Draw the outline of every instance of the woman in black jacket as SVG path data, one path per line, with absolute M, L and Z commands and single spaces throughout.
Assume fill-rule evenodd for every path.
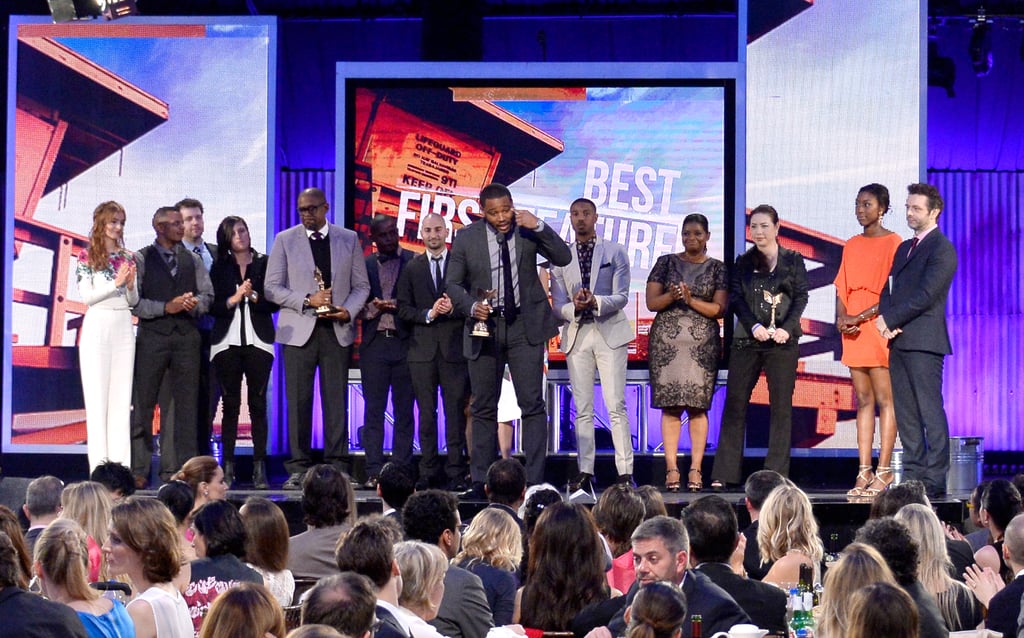
M 242 218 L 228 215 L 220 224 L 217 231 L 218 257 L 210 272 L 215 298 L 209 313 L 215 317 L 212 333 L 211 359 L 222 390 L 223 406 L 222 431 L 224 481 L 230 484 L 234 478 L 234 456 L 241 399 L 241 382 L 244 374 L 248 390 L 248 403 L 252 429 L 253 453 L 253 484 L 256 489 L 267 489 L 265 461 L 268 429 L 266 392 L 274 359 L 275 328 L 271 316 L 279 307 L 266 300 L 263 289 L 268 257 L 252 249 L 248 226 Z
M 729 366 L 726 403 L 724 408 L 718 447 L 714 462 L 712 487 L 717 488 L 742 482 L 742 463 L 747 409 L 753 389 L 761 371 L 765 372 L 769 393 L 771 423 L 765 467 L 786 476 L 789 470 L 792 420 L 792 400 L 799 354 L 800 320 L 808 302 L 808 280 L 803 258 L 798 252 L 780 246 L 777 240 L 780 223 L 778 213 L 770 205 L 759 205 L 752 211 L 748 221 L 749 233 L 754 246 L 738 257 L 730 277 L 729 304 L 738 319 L 733 336 Z

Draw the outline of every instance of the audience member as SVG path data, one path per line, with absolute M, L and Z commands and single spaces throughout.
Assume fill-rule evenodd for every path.
M 376 598 L 376 615 L 380 623 L 374 634 L 374 638 L 413 638 L 410 629 L 399 609 L 399 597 L 402 586 L 401 574 L 394 556 L 394 547 L 401 539 L 401 532 L 392 519 L 383 517 L 372 517 L 359 521 L 339 539 L 336 551 L 337 569 L 343 572 L 354 572 L 368 577 L 373 584 Z
M 193 638 L 194 629 L 188 606 L 180 592 L 171 582 L 180 572 L 178 540 L 173 518 L 165 506 L 153 499 L 134 496 L 113 507 L 111 514 L 110 533 L 103 550 L 110 572 L 127 576 L 137 595 L 126 607 L 133 620 L 137 638 Z
M 920 621 L 920 638 L 947 638 L 949 632 L 938 609 L 934 598 L 923 586 L 918 578 L 918 566 L 919 544 L 912 537 L 906 525 L 891 518 L 869 520 L 857 533 L 856 540 L 873 546 L 882 556 L 893 573 L 898 585 L 908 593 L 915 603 Z M 849 628 L 853 630 L 852 608 Z
M 121 602 L 101 596 L 99 591 L 89 586 L 88 572 L 89 562 L 87 536 L 78 523 L 70 519 L 60 519 L 51 524 L 39 537 L 35 554 L 36 573 L 43 593 L 50 600 L 64 604 L 74 610 L 92 638 L 135 638 L 134 623 Z
M 1019 618 L 1022 609 L 1021 600 L 1024 593 L 1024 515 L 1017 515 L 1007 525 L 1003 534 L 1002 554 L 1012 571 L 1017 576 L 1008 584 L 1003 587 L 1003 582 L 992 568 L 969 568 L 967 583 L 971 588 L 979 602 L 989 609 L 984 626 L 989 630 L 1001 632 L 1003 636 L 1018 636 Z
M 8 540 L 15 550 L 18 567 L 17 586 L 24 590 L 28 588 L 32 572 L 33 556 L 27 547 L 17 515 L 5 505 L 0 505 L 0 531 L 7 534 Z
M 286 632 L 285 620 L 282 609 L 268 589 L 260 584 L 244 582 L 224 592 L 213 601 L 199 634 L 199 638 L 285 638 Z
M 412 634 L 413 638 L 444 638 L 437 630 L 428 623 L 436 617 L 444 592 L 444 575 L 449 567 L 447 559 L 437 546 L 417 541 L 404 541 L 395 545 L 395 558 L 402 575 L 402 588 L 399 598 L 400 605 L 399 612 L 403 614 Z
M 798 582 L 800 565 L 812 566 L 815 582 L 820 582 L 820 567 L 824 552 L 817 523 L 808 496 L 795 485 L 787 484 L 778 487 L 769 494 L 760 513 L 757 541 L 763 562 L 774 562 L 762 581 L 778 585 Z
M 645 521 L 656 516 L 667 516 L 667 510 L 663 498 L 657 488 L 651 485 L 641 485 L 635 489 L 645 505 Z
M 328 625 L 322 624 L 305 624 L 294 629 L 287 634 L 285 638 L 352 638 L 347 637 Z
M 995 570 L 1007 584 L 1015 577 L 1015 572 L 1011 570 L 1004 559 L 1002 548 L 1004 541 L 1004 530 L 1012 519 L 1022 512 L 1022 498 L 1016 487 L 1011 482 L 1004 479 L 997 479 L 990 482 L 982 495 L 980 513 L 981 519 L 990 532 L 992 543 L 981 548 L 975 554 L 975 561 L 980 567 Z
M 244 564 L 241 559 L 245 557 L 246 535 L 245 526 L 235 506 L 227 501 L 210 501 L 196 512 L 193 522 L 195 536 L 193 540 L 198 558 L 190 564 L 191 571 L 189 582 L 183 593 L 189 608 L 196 634 L 201 630 L 204 619 L 211 605 L 218 595 L 244 581 L 263 585 L 263 579 L 260 574 Z
M 197 456 L 187 460 L 172 478 L 187 483 L 193 490 L 194 503 L 192 512 L 197 512 L 206 502 L 225 500 L 229 486 L 225 481 L 224 470 L 213 456 Z
M 973 489 L 968 503 L 969 520 L 975 529 L 964 535 L 964 539 L 971 545 L 972 553 L 975 553 L 983 547 L 992 542 L 991 535 L 986 525 L 982 523 L 980 515 L 981 503 L 981 499 L 984 491 L 988 486 L 991 481 L 982 481 Z
M 525 468 L 517 459 L 499 459 L 490 465 L 487 471 L 484 489 L 490 507 L 500 509 L 511 515 L 518 525 L 523 529 L 523 523 L 518 514 L 519 507 L 524 503 L 527 484 Z
M 288 524 L 284 514 L 277 504 L 264 497 L 250 496 L 239 511 L 246 531 L 245 558 L 247 565 L 260 574 L 263 579 L 263 583 L 282 607 L 291 606 L 295 589 L 294 575 L 287 569 L 289 542 L 289 533 Z
M 103 461 L 92 470 L 89 480 L 100 483 L 107 488 L 112 505 L 118 503 L 123 499 L 134 494 L 136 489 L 134 479 L 130 467 L 114 461 Z
M 310 467 L 302 481 L 302 495 L 301 504 L 307 530 L 289 539 L 288 567 L 295 578 L 316 579 L 338 573 L 334 550 L 340 535 L 354 522 L 356 510 L 353 490 L 349 478 L 334 466 L 322 464 Z
M 409 467 L 393 462 L 388 462 L 382 468 L 378 477 L 377 494 L 382 500 L 384 507 L 384 515 L 395 517 L 398 523 L 401 524 L 401 510 L 407 500 L 415 491 L 416 485 Z
M 744 486 L 744 504 L 751 521 L 750 525 L 744 529 L 742 533 L 746 538 L 743 566 L 749 578 L 762 580 L 774 564 L 770 561 L 763 563 L 757 540 L 760 512 L 764 502 L 772 491 L 777 487 L 785 483 L 787 479 L 773 470 L 760 470 L 751 474 L 747 479 Z
M 73 610 L 64 605 L 47 600 L 40 596 L 26 591 L 22 583 L 27 579 L 19 563 L 20 559 L 18 551 L 5 531 L 0 531 L 0 615 L 3 619 L 3 635 L 7 638 L 50 638 L 56 636 L 67 638 L 87 638 L 87 633 L 81 621 Z
M 370 638 L 375 619 L 375 611 L 377 602 L 373 583 L 366 576 L 349 571 L 322 578 L 308 593 L 302 605 L 302 626 L 318 624 L 331 627 L 346 638 Z
M 540 516 L 545 508 L 556 503 L 563 503 L 562 495 L 554 486 L 545 483 L 529 487 L 526 492 L 523 505 L 519 508 L 519 517 L 523 522 L 523 556 L 518 573 L 521 582 L 525 580 L 525 569 L 529 561 L 529 540 Z
M 906 592 L 897 586 L 886 583 L 877 583 L 863 587 L 852 594 L 850 602 L 849 625 L 846 638 L 916 638 L 926 635 L 923 630 L 919 632 L 919 615 L 912 599 Z
M 897 585 L 896 580 L 881 554 L 872 546 L 862 543 L 854 542 L 846 547 L 839 558 L 825 574 L 817 624 L 818 638 L 845 638 L 848 634 L 848 620 L 850 593 L 864 586 L 881 582 Z
M 29 523 L 28 531 L 23 536 L 30 554 L 34 551 L 34 545 L 37 538 L 46 527 L 60 516 L 61 508 L 61 496 L 64 486 L 64 482 L 54 476 L 45 475 L 31 481 L 26 489 L 25 500 L 22 510 Z
M 180 565 L 186 565 L 196 558 L 195 549 L 192 543 L 191 518 L 194 504 L 193 488 L 183 481 L 173 480 L 161 486 L 157 493 L 157 499 L 164 504 L 173 516 L 177 533 L 179 547 Z
M 772 633 L 785 633 L 787 629 L 786 620 L 787 595 L 781 588 L 736 574 L 730 564 L 730 559 L 739 542 L 738 522 L 732 506 L 720 496 L 710 494 L 693 502 L 683 510 L 682 516 L 690 541 L 690 564 L 695 571 L 702 573 L 731 596 L 758 627 L 767 629 Z
M 516 574 L 521 562 L 523 553 L 520 527 L 513 518 L 504 511 L 494 508 L 485 508 L 474 517 L 462 537 L 462 549 L 453 560 L 455 565 L 471 572 L 479 577 L 483 584 L 489 607 L 492 613 L 495 626 L 504 626 L 512 623 L 516 594 L 519 584 Z
M 107 489 L 101 484 L 91 481 L 85 481 L 68 485 L 62 492 L 61 497 L 63 510 L 61 517 L 76 520 L 88 536 L 89 572 L 89 581 L 94 582 L 106 579 L 110 573 L 103 559 L 101 548 L 107 537 L 111 511 L 111 504 Z
M 453 566 L 445 574 L 445 591 L 437 616 L 430 622 L 443 635 L 449 638 L 483 638 L 494 624 L 493 617 L 481 579 L 467 570 Z M 458 500 L 454 494 L 439 490 L 425 490 L 411 495 L 403 509 L 402 520 L 406 538 L 437 545 L 449 559 L 454 558 L 459 550 L 461 535 L 461 520 L 458 509 Z
M 631 534 L 644 519 L 645 510 L 643 501 L 633 488 L 627 484 L 614 484 L 602 493 L 593 509 L 594 520 L 610 549 L 612 554 L 612 568 L 606 573 L 609 586 L 620 591 L 628 591 L 635 579 L 635 572 L 631 542 Z
M 669 582 L 653 582 L 638 591 L 633 603 L 626 613 L 628 624 L 626 638 L 678 638 L 688 617 L 686 600 L 679 588 Z

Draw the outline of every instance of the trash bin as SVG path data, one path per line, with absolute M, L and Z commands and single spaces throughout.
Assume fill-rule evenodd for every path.
M 895 485 L 902 483 L 903 477 L 903 449 L 894 449 L 891 458 L 890 466 L 893 471 L 893 479 L 892 484 Z
M 982 472 L 984 456 L 983 449 L 983 437 L 950 437 L 949 459 L 950 463 L 947 475 L 947 490 L 951 492 L 970 492 L 982 479 Z

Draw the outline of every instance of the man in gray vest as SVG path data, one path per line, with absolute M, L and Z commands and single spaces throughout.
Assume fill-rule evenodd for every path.
M 153 226 L 157 234 L 155 242 L 139 251 L 136 256 L 140 301 L 132 311 L 139 319 L 134 373 L 132 431 L 132 469 L 138 487 L 144 486 L 149 476 L 153 449 L 151 431 L 154 409 L 163 377 L 169 374 L 176 410 L 171 428 L 163 427 L 160 434 L 160 477 L 167 481 L 186 459 L 196 455 L 196 424 L 200 358 L 200 337 L 196 322 L 208 309 L 213 299 L 212 283 L 201 258 L 181 245 L 184 229 L 181 213 L 175 207 L 160 207 L 153 216 Z

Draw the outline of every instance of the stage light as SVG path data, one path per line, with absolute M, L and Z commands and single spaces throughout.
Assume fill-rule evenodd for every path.
M 991 25 L 985 15 L 983 7 L 980 11 L 973 27 L 968 49 L 974 71 L 977 77 L 985 77 L 992 71 L 993 63 Z
M 48 0 L 49 9 L 55 23 L 85 19 L 91 19 L 100 16 L 100 9 L 96 0 Z
M 955 84 L 956 70 L 953 58 L 941 56 L 938 51 L 937 38 L 930 35 L 928 45 L 927 85 L 941 87 L 945 90 L 949 98 L 955 97 Z
M 135 0 L 115 0 L 111 1 L 103 0 L 98 0 L 102 15 L 108 20 L 113 20 L 132 15 L 139 15 Z

